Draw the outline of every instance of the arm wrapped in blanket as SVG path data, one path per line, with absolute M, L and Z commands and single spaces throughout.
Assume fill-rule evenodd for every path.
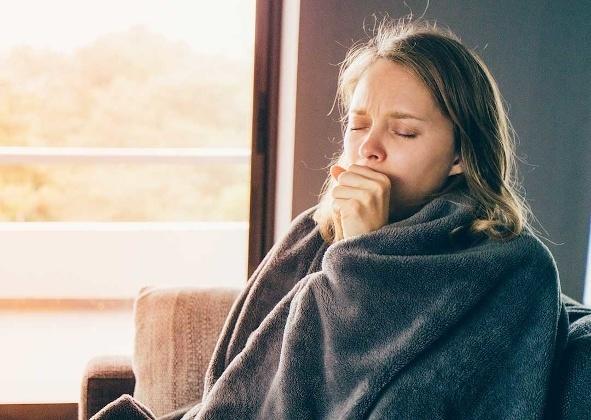
M 414 419 L 419 418 L 543 418 L 557 344 L 560 290 L 556 265 L 549 250 L 528 230 L 511 240 L 499 241 L 471 234 L 465 227 L 475 218 L 475 207 L 468 197 L 450 194 L 433 200 L 409 218 L 377 230 L 325 246 L 311 218 L 312 209 L 297 217 L 286 237 L 267 256 L 232 309 L 224 327 L 208 369 L 204 397 L 199 412 L 185 418 L 253 418 L 276 419 L 325 418 L 333 419 L 386 418 Z

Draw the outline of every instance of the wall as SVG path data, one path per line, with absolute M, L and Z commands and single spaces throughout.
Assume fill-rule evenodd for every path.
M 491 69 L 509 106 L 509 116 L 518 135 L 518 153 L 529 162 L 519 166 L 530 205 L 547 232 L 545 236 L 558 245 L 545 241 L 556 259 L 564 292 L 575 299 L 582 300 L 589 230 L 589 217 L 591 206 L 591 171 L 587 162 L 591 156 L 591 82 L 591 50 L 585 40 L 591 38 L 591 2 L 495 1 L 441 0 L 431 1 L 424 17 L 450 27 L 470 47 L 476 49 Z M 395 18 L 405 15 L 411 10 L 416 17 L 422 14 L 428 1 L 340 0 L 300 0 L 299 17 L 300 26 L 297 59 L 297 90 L 295 110 L 295 135 L 293 139 L 293 180 L 292 217 L 316 203 L 321 186 L 325 178 L 327 161 L 339 147 L 340 137 L 337 110 L 327 117 L 334 100 L 339 63 L 352 42 L 364 36 L 362 24 L 372 26 L 371 13 L 381 15 L 385 12 Z

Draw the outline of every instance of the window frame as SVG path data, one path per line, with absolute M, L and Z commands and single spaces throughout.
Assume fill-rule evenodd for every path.
M 243 150 L 209 152 L 209 159 L 221 158 L 223 160 L 249 158 L 251 165 L 248 246 L 248 277 L 245 281 L 250 277 L 273 245 L 274 237 L 276 168 L 277 169 L 277 138 L 279 91 L 279 65 L 281 34 L 281 19 L 283 0 L 256 0 L 252 126 L 251 150 L 248 154 Z M 67 161 L 78 163 L 85 160 L 129 162 L 138 161 L 180 162 L 189 159 L 203 159 L 204 150 L 154 149 L 97 149 L 61 148 L 32 148 L 4 147 L 0 150 L 0 160 L 5 163 L 26 161 L 40 163 Z M 76 418 L 78 401 L 70 403 L 44 403 L 0 404 L 0 412 L 18 417 L 39 417 L 51 412 L 62 413 L 63 418 Z M 8 305 L 31 305 L 45 309 L 49 307 L 55 308 L 61 303 L 53 299 L 27 299 L 16 301 L 9 299 L 0 299 L 1 303 Z M 91 309 L 101 305 L 100 299 L 77 299 L 70 302 L 72 308 L 82 308 Z M 129 299 L 114 300 L 110 298 L 106 304 L 129 309 L 132 303 Z
M 279 86 L 281 31 L 281 21 L 283 0 L 256 0 L 254 78 L 251 162 L 248 262 L 248 279 L 274 244 L 275 208 L 275 194 L 277 163 Z

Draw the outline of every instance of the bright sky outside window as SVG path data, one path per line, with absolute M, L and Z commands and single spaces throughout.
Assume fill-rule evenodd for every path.
M 225 2 L 185 1 L 116 1 L 86 2 L 59 0 L 52 2 L 25 1 L 7 5 L 0 16 L 3 35 L 0 40 L 0 85 L 4 91 L 0 98 L 0 146 L 91 148 L 224 148 L 248 150 L 251 136 L 254 29 L 254 1 L 236 0 Z M 66 165 L 35 166 L 31 164 L 0 166 L 0 221 L 196 221 L 211 220 L 246 221 L 248 217 L 249 160 L 247 156 L 222 175 L 216 165 L 193 165 L 168 172 L 164 177 L 156 166 L 129 165 L 124 169 L 126 181 L 120 185 L 113 181 L 115 173 L 100 164 L 90 164 L 75 170 Z M 209 214 L 203 214 L 203 207 L 187 208 L 187 194 L 190 190 L 214 204 L 207 207 Z M 118 200 L 116 189 L 133 200 Z M 166 191 L 167 203 L 161 202 L 163 187 Z M 126 184 L 129 191 L 120 190 Z
M 213 2 L 196 0 L 171 1 L 129 0 L 76 1 L 72 0 L 0 2 L 0 91 L 0 148 L 53 149 L 147 150 L 151 153 L 217 148 L 236 152 L 234 158 L 223 161 L 138 157 L 110 162 L 88 159 L 54 162 L 34 161 L 18 164 L 0 161 L 0 232 L 9 237 L 3 250 L 15 252 L 3 266 L 4 282 L 11 282 L 0 291 L 0 299 L 74 297 L 94 300 L 97 289 L 109 292 L 111 298 L 129 299 L 142 286 L 197 282 L 228 286 L 242 285 L 246 270 L 254 44 L 255 0 Z M 0 366 L 6 386 L 0 386 L 0 403 L 51 402 L 77 401 L 84 364 L 96 355 L 131 353 L 133 336 L 131 311 L 56 310 L 42 311 L 0 308 L 0 332 L 11 343 Z M 224 253 L 236 256 L 231 267 L 215 262 Z M 235 248 L 218 246 L 216 239 Z M 13 222 L 68 222 L 42 224 Z M 43 352 L 26 350 L 43 348 Z

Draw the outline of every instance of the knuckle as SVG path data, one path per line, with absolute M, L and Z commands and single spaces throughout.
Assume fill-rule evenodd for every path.
M 381 194 L 382 194 L 388 191 L 389 191 L 390 185 L 389 180 L 382 180 L 378 183 L 377 192 Z
M 370 203 L 371 202 L 374 195 L 374 192 L 369 190 L 364 190 L 362 193 L 362 198 L 363 202 L 368 203 Z

